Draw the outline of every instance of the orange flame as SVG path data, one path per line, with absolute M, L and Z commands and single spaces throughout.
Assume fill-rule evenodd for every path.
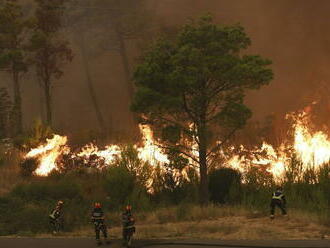
M 265 167 L 267 172 L 271 173 L 276 181 L 279 182 L 283 179 L 288 165 L 293 154 L 301 161 L 303 172 L 309 168 L 317 170 L 322 165 L 330 161 L 330 141 L 328 136 L 322 131 L 312 132 L 310 121 L 310 111 L 307 112 L 303 111 L 299 113 L 290 115 L 294 121 L 293 128 L 293 139 L 290 144 L 286 139 L 279 148 L 275 148 L 271 145 L 264 142 L 261 147 L 256 147 L 252 149 L 246 149 L 243 145 L 237 148 L 231 147 L 232 155 L 225 154 L 223 150 L 217 151 L 224 159 L 224 165 L 228 167 L 236 169 L 245 174 L 251 166 L 258 166 Z M 38 168 L 35 172 L 35 175 L 46 176 L 52 171 L 57 169 L 56 161 L 60 155 L 71 152 L 67 144 L 67 137 L 55 135 L 52 139 L 47 139 L 47 143 L 31 150 L 26 156 L 26 158 L 37 158 L 39 162 Z M 152 130 L 147 126 L 139 125 L 143 137 L 141 146 L 135 145 L 134 147 L 138 153 L 138 158 L 153 167 L 155 174 L 156 168 L 163 173 L 167 172 L 165 166 L 169 163 L 169 159 L 159 146 L 157 142 L 154 138 Z M 110 145 L 105 147 L 105 149 L 99 149 L 95 144 L 89 144 L 82 148 L 80 152 L 76 153 L 71 156 L 88 160 L 93 155 L 101 158 L 106 166 L 114 165 L 115 160 L 121 157 L 122 150 L 120 146 L 116 145 Z M 181 171 L 173 169 L 172 173 L 178 183 L 183 180 L 189 180 L 187 172 L 189 165 Z M 152 191 L 153 178 L 149 178 L 145 185 Z M 196 143 L 190 146 L 196 150 Z M 137 172 L 140 168 L 135 168 Z
M 41 145 L 37 148 L 33 149 L 28 153 L 27 153 L 25 157 L 28 158 L 38 158 L 39 164 L 38 168 L 35 172 L 36 175 L 42 176 L 46 176 L 55 169 L 56 169 L 56 161 L 59 156 L 69 151 L 69 149 L 66 145 L 67 141 L 67 137 L 58 135 L 53 135 L 55 136 L 51 139 L 47 139 L 47 141 L 45 145 Z

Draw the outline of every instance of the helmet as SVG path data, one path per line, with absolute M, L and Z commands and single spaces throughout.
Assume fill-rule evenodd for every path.
M 127 211 L 131 211 L 132 207 L 132 206 L 128 204 L 126 207 L 126 209 Z
M 95 209 L 96 208 L 101 208 L 101 203 L 97 202 L 94 204 Z
M 283 191 L 283 187 L 281 186 L 277 186 L 276 189 L 278 191 Z
M 61 200 L 60 199 L 57 203 L 57 205 L 61 206 L 62 205 L 65 203 Z

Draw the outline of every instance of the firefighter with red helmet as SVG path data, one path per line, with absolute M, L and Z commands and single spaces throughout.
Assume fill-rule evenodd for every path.
M 102 209 L 101 203 L 97 202 L 94 204 L 94 208 L 92 212 L 91 217 L 92 221 L 94 224 L 96 239 L 98 245 L 101 245 L 102 243 L 100 239 L 100 233 L 101 231 L 103 235 L 106 243 L 109 243 L 107 239 L 107 227 L 105 223 L 105 218 L 104 213 Z
M 135 221 L 132 214 L 132 209 L 131 205 L 127 205 L 125 208 L 125 210 L 122 215 L 123 236 L 123 242 L 126 247 L 130 247 L 133 234 L 135 233 Z

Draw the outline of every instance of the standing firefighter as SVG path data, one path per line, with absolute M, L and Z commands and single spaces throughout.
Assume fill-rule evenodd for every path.
M 63 230 L 63 219 L 62 215 L 63 201 L 59 200 L 61 201 L 58 201 L 55 207 L 49 216 L 50 222 L 51 225 L 53 230 L 53 234 L 54 234 L 58 233 L 62 228 Z
M 284 194 L 283 191 L 282 187 L 278 187 L 274 193 L 272 194 L 272 198 L 270 206 L 271 208 L 271 213 L 270 218 L 273 219 L 274 219 L 275 208 L 276 206 L 280 208 L 282 212 L 282 215 L 286 215 L 287 214 L 286 209 L 286 199 Z
M 91 217 L 93 223 L 94 223 L 96 239 L 98 245 L 101 245 L 102 243 L 100 239 L 100 232 L 102 231 L 105 241 L 108 245 L 109 241 L 107 239 L 107 228 L 105 224 L 105 219 L 103 211 L 100 203 L 95 203 L 94 206 Z
M 123 236 L 123 242 L 126 247 L 130 247 L 131 245 L 132 237 L 135 232 L 135 221 L 131 212 L 132 208 L 131 205 L 127 205 L 123 214 L 122 215 Z

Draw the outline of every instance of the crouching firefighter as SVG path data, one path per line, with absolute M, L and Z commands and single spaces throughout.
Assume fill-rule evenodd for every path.
M 135 232 L 135 221 L 132 214 L 132 209 L 131 205 L 127 205 L 124 212 L 123 211 L 122 217 L 123 235 L 123 242 L 124 246 L 129 247 L 131 246 L 132 238 L 132 237 Z
M 91 217 L 92 221 L 94 224 L 96 239 L 98 245 L 101 245 L 102 243 L 100 239 L 100 233 L 101 231 L 103 235 L 106 243 L 108 244 L 109 242 L 107 238 L 107 226 L 106 228 L 104 213 L 101 207 L 101 204 L 99 203 L 95 203 L 94 206 Z
M 273 219 L 274 219 L 275 209 L 275 207 L 277 207 L 281 209 L 282 213 L 282 215 L 287 215 L 286 208 L 286 199 L 284 194 L 283 191 L 282 187 L 278 187 L 275 192 L 273 192 L 270 206 L 271 208 L 271 213 L 270 218 Z
M 63 205 L 63 201 L 59 200 L 61 201 L 58 201 L 55 207 L 52 211 L 49 216 L 50 222 L 51 225 L 53 230 L 53 234 L 57 234 L 62 228 L 63 230 L 63 220 L 62 213 Z

